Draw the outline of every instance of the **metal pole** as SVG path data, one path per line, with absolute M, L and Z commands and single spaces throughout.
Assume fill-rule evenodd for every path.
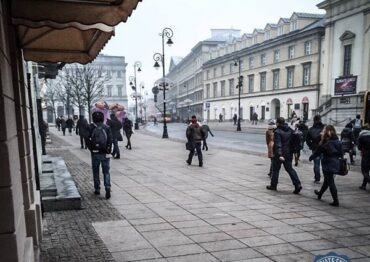
M 241 97 L 241 90 L 243 83 L 242 84 L 241 73 L 241 68 L 240 57 L 238 60 L 239 70 L 238 87 L 239 91 L 238 89 L 238 118 L 237 127 L 237 131 L 241 131 L 241 125 L 240 121 L 241 117 L 240 115 L 241 109 L 240 103 Z
M 164 44 L 165 28 L 162 33 L 162 69 L 163 69 L 162 73 L 163 77 L 163 106 L 164 112 L 163 121 L 164 125 L 163 126 L 163 133 L 162 138 L 168 138 L 167 126 L 166 119 L 166 98 L 165 93 L 166 89 L 165 76 L 165 57 L 164 48 Z
M 135 130 L 138 130 L 139 129 L 138 120 L 138 113 L 137 108 L 138 110 L 137 103 L 137 89 L 136 72 L 136 63 L 135 61 L 134 68 L 134 77 L 135 93 L 135 126 Z

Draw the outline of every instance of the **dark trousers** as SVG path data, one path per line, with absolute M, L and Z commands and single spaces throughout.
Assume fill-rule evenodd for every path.
M 366 187 L 367 183 L 370 183 L 370 178 L 369 174 L 370 170 L 370 157 L 364 156 L 363 156 L 361 160 L 361 169 L 363 176 L 363 181 L 362 186 Z
M 205 150 L 204 149 L 208 150 L 208 146 L 206 140 L 206 138 L 204 138 L 203 141 L 203 148 L 201 149 Z
M 63 136 L 65 136 L 65 134 L 66 128 L 64 127 L 65 128 L 62 127 Z
M 110 180 L 110 172 L 109 174 L 110 166 L 110 159 L 106 158 L 105 154 L 92 154 L 92 166 L 93 172 L 94 186 L 95 190 L 100 190 L 100 184 L 99 171 L 100 165 L 102 166 L 102 170 L 104 179 L 104 185 L 107 190 L 111 187 Z
M 323 171 L 324 178 L 324 182 L 321 188 L 319 193 L 322 195 L 329 187 L 330 191 L 330 192 L 334 201 L 338 201 L 337 189 L 335 183 L 334 178 L 334 174 L 332 173 Z
M 113 148 L 112 153 L 113 157 L 120 157 L 120 150 L 118 144 L 118 140 L 119 139 L 115 138 L 112 140 L 113 144 Z
M 85 148 L 86 150 L 87 146 L 87 138 L 83 136 L 80 136 L 80 140 L 81 148 Z
M 126 132 L 127 143 L 126 148 L 132 149 L 131 148 L 131 144 L 130 137 L 131 139 L 131 134 L 127 134 Z
M 197 142 L 196 141 L 195 146 L 192 150 L 190 150 L 188 158 L 188 162 L 191 163 L 192 161 L 192 159 L 194 155 L 195 151 L 197 152 L 199 164 L 202 164 L 203 162 L 203 160 L 201 148 L 201 142 Z
M 314 180 L 316 181 L 320 181 L 320 167 L 321 157 L 319 156 L 313 159 L 314 165 L 313 169 L 314 171 Z
M 295 170 L 293 169 L 292 164 L 293 156 L 291 155 L 286 157 L 285 156 L 285 161 L 280 161 L 278 156 L 273 157 L 272 177 L 271 178 L 271 186 L 276 187 L 278 183 L 279 176 L 279 172 L 282 164 L 284 168 L 289 175 L 291 179 L 294 186 L 296 187 L 300 185 L 301 185 L 301 183 Z

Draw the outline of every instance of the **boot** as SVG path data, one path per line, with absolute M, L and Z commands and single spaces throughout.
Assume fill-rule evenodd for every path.
M 277 187 L 276 186 L 268 185 L 270 186 L 266 186 L 266 189 L 274 191 L 277 191 Z
M 337 207 L 339 206 L 339 203 L 337 193 L 333 193 L 335 194 L 332 194 L 333 200 L 333 202 L 329 204 L 329 205 Z
M 191 160 L 189 159 L 187 159 L 186 162 L 188 165 L 191 165 Z
M 323 194 L 318 191 L 318 190 L 314 190 L 314 192 L 317 196 L 318 200 L 321 200 L 322 195 Z
M 296 186 L 295 185 L 295 190 L 292 192 L 295 194 L 299 194 L 302 188 L 302 186 L 300 185 Z
M 203 161 L 200 161 L 199 163 L 199 167 L 202 167 L 203 165 Z
M 110 188 L 106 188 L 106 194 L 105 195 L 106 199 L 110 199 L 111 197 L 111 193 Z

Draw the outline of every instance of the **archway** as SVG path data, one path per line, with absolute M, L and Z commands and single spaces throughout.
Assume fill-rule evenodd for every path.
M 280 117 L 280 106 L 281 104 L 279 99 L 276 98 L 271 101 L 270 118 L 275 119 L 279 117 Z

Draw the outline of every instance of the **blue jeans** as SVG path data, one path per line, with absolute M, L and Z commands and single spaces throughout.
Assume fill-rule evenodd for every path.
M 301 185 L 301 183 L 296 172 L 292 167 L 293 155 L 290 155 L 285 157 L 285 161 L 280 161 L 278 157 L 273 157 L 272 164 L 273 165 L 272 169 L 271 186 L 276 187 L 278 183 L 279 176 L 279 172 L 282 164 L 284 168 L 289 175 L 291 179 L 294 186 L 296 187 Z
M 106 158 L 105 154 L 92 154 L 92 166 L 93 172 L 94 186 L 95 190 L 100 190 L 100 186 L 99 169 L 101 163 L 104 180 L 104 183 L 105 189 L 109 189 L 111 187 L 110 180 L 110 172 L 109 174 L 110 166 L 110 159 Z
M 314 173 L 314 177 L 315 181 L 320 181 L 320 168 L 321 156 L 317 156 L 319 157 L 314 158 L 313 163 L 314 161 L 314 168 L 313 166 Z
M 120 150 L 118 144 L 118 139 L 116 138 L 115 137 L 112 141 L 113 145 L 113 149 L 112 154 L 114 157 L 120 157 Z

